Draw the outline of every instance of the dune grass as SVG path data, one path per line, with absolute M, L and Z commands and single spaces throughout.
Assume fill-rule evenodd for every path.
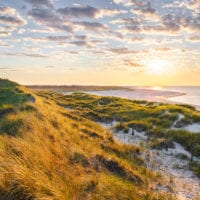
M 139 131 L 145 131 L 150 137 L 167 138 L 173 139 L 181 144 L 190 152 L 194 151 L 195 155 L 200 157 L 199 147 L 200 145 L 200 133 L 196 133 L 194 134 L 184 130 L 172 129 L 176 126 L 185 126 L 194 123 L 200 123 L 200 112 L 196 110 L 193 106 L 187 105 L 175 105 L 160 103 L 158 105 L 152 102 L 130 100 L 114 97 L 103 97 L 82 93 L 74 93 L 70 95 L 64 95 L 56 93 L 46 92 L 41 92 L 38 94 L 53 100 L 58 104 L 68 109 L 74 110 L 74 112 L 78 113 L 85 117 L 94 121 L 103 122 L 109 123 L 114 120 L 119 121 L 119 123 L 116 127 L 117 130 L 122 129 L 126 131 L 129 128 L 133 128 Z M 178 118 L 180 114 L 184 116 L 183 120 Z M 179 122 L 176 125 L 177 120 Z M 192 148 L 195 146 L 195 149 Z
M 124 145 L 117 143 L 109 132 L 96 123 L 77 114 L 72 110 L 68 110 L 57 105 L 63 102 L 54 102 L 50 94 L 47 99 L 37 95 L 33 92 L 27 89 L 7 80 L 0 80 L 0 90 L 7 90 L 8 97 L 13 101 L 6 101 L 6 94 L 4 93 L 4 101 L 1 105 L 1 109 L 6 109 L 11 108 L 12 112 L 7 112 L 1 115 L 0 130 L 0 200 L 45 200 L 90 199 L 94 200 L 111 199 L 135 199 L 140 200 L 149 199 L 156 200 L 158 195 L 160 199 L 175 199 L 168 194 L 163 192 L 158 193 L 154 190 L 157 184 L 162 184 L 162 179 L 159 174 L 154 173 L 144 167 L 143 161 L 139 156 L 143 149 L 129 145 Z

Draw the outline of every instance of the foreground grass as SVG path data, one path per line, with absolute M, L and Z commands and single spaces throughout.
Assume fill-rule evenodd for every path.
M 155 174 L 148 170 L 143 165 L 143 160 L 138 156 L 142 151 L 142 149 L 131 146 L 122 145 L 114 141 L 111 134 L 96 123 L 92 121 L 56 105 L 56 103 L 50 99 L 40 97 L 32 92 L 12 82 L 0 79 L 0 93 L 3 100 L 0 105 L 1 110 L 0 135 L 0 199 L 5 200 L 42 200 L 93 199 L 135 199 L 139 200 L 148 199 L 174 199 L 167 194 L 154 192 L 156 185 L 162 183 L 162 179 L 159 174 Z

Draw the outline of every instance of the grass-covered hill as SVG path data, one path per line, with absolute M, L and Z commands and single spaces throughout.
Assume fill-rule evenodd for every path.
M 58 105 L 53 100 L 39 96 L 33 92 L 13 82 L 6 80 L 0 79 L 0 200 L 66 200 L 70 199 L 77 200 L 90 200 L 117 199 L 121 200 L 128 199 L 142 200 L 147 199 L 172 199 L 173 197 L 167 198 L 168 194 L 156 192 L 156 186 L 164 184 L 159 174 L 155 174 L 144 167 L 143 160 L 138 156 L 142 153 L 142 149 L 117 143 L 109 132 L 96 123 Z
M 64 95 L 57 93 L 44 91 L 38 93 L 39 95 L 52 100 L 61 106 L 69 110 L 73 110 L 75 113 L 94 121 L 99 122 L 109 123 L 113 121 L 118 121 L 118 123 L 115 127 L 116 131 L 121 130 L 128 132 L 130 128 L 146 132 L 150 140 L 150 146 L 157 148 L 165 148 L 166 143 L 170 144 L 174 141 L 179 143 L 185 147 L 191 154 L 200 158 L 200 133 L 195 133 L 182 129 L 184 127 L 192 124 L 196 124 L 200 123 L 200 112 L 195 109 L 195 107 L 188 105 L 181 105 L 158 103 L 152 102 L 131 100 L 114 97 L 104 97 L 92 95 L 84 93 L 73 93 L 70 95 Z M 200 177 L 200 164 L 195 162 L 190 164 L 192 168 Z

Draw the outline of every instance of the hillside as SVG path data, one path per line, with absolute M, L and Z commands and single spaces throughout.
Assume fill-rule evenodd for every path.
M 199 199 L 200 195 L 200 179 L 197 177 L 200 176 L 200 112 L 190 105 L 180 105 L 143 101 L 130 100 L 114 97 L 105 97 L 82 93 L 75 93 L 64 95 L 56 92 L 40 91 L 38 95 L 52 100 L 60 106 L 76 114 L 91 120 L 100 124 L 112 132 L 115 138 L 122 143 L 134 145 L 144 150 L 140 156 L 144 159 L 145 166 L 149 169 L 162 174 L 164 178 L 165 186 L 158 187 L 159 191 L 164 189 L 181 200 Z M 166 187 L 167 185 L 171 187 Z
M 0 199 L 3 200 L 43 200 L 92 199 L 135 199 L 139 200 L 148 199 L 167 199 L 168 195 L 164 191 L 156 192 L 156 187 L 160 185 L 165 185 L 162 178 L 159 173 L 154 173 L 146 168 L 143 160 L 140 155 L 144 149 L 130 145 L 123 145 L 116 142 L 110 132 L 98 124 L 78 114 L 57 105 L 53 100 L 39 96 L 33 92 L 13 82 L 0 79 L 0 114 L 1 118 L 0 125 Z M 173 197 L 169 197 L 168 199 L 173 199 Z
M 126 132 L 130 128 L 134 129 L 138 131 L 145 131 L 148 136 L 156 142 L 155 139 L 162 138 L 169 142 L 172 140 L 182 144 L 185 148 L 196 156 L 200 158 L 200 130 L 194 133 L 193 134 L 192 126 L 199 126 L 200 122 L 200 112 L 195 109 L 195 107 L 188 105 L 178 105 L 162 103 L 159 103 L 144 101 L 131 100 L 114 97 L 104 97 L 98 96 L 82 93 L 74 93 L 67 95 L 63 95 L 58 93 L 52 92 L 42 92 L 37 93 L 41 96 L 51 99 L 59 105 L 69 110 L 72 110 L 76 113 L 93 121 L 101 123 L 114 124 L 116 125 L 113 128 L 117 131 L 122 130 Z

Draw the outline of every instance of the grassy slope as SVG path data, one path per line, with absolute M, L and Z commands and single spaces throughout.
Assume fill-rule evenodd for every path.
M 128 130 L 128 127 L 133 127 L 136 129 L 145 131 L 149 136 L 152 140 L 152 146 L 160 146 L 159 141 L 164 144 L 163 140 L 168 140 L 166 142 L 175 141 L 183 145 L 188 151 L 192 152 L 195 156 L 200 157 L 200 133 L 191 133 L 187 131 L 183 130 L 177 130 L 171 129 L 174 123 L 174 122 L 178 120 L 179 114 L 183 114 L 184 118 L 180 120 L 177 126 L 182 126 L 194 123 L 200 123 L 200 112 L 193 107 L 188 105 L 180 105 L 160 104 L 158 105 L 152 102 L 141 101 L 137 101 L 112 97 L 103 97 L 81 93 L 74 93 L 70 95 L 64 95 L 56 93 L 50 92 L 39 92 L 39 95 L 49 98 L 57 102 L 57 104 L 73 110 L 77 113 L 94 121 L 110 122 L 115 119 L 122 122 L 115 128 L 120 129 Z M 195 167 L 194 171 L 200 176 L 200 165 L 193 163 Z M 159 137 L 161 140 L 158 140 Z
M 31 199 L 43 200 L 92 199 L 156 199 L 157 197 L 151 189 L 162 180 L 159 175 L 154 174 L 143 167 L 142 161 L 138 156 L 141 150 L 132 146 L 121 145 L 114 141 L 110 133 L 106 132 L 102 127 L 95 123 L 61 107 L 57 106 L 52 100 L 40 97 L 28 90 L 12 82 L 0 79 L 0 114 L 1 118 L 0 125 L 0 200 L 33 200 Z M 166 199 L 166 194 L 160 194 L 159 199 Z

